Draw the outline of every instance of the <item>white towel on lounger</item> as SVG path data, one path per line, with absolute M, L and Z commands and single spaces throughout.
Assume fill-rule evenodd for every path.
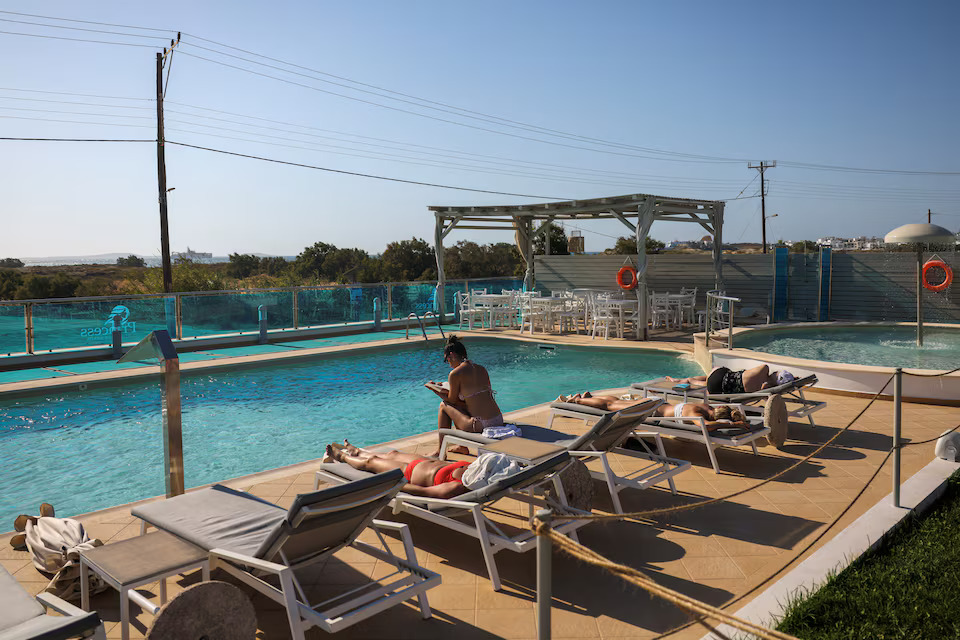
M 513 424 L 504 424 L 506 425 L 485 428 L 482 432 L 482 437 L 493 439 L 504 439 L 510 437 L 518 437 L 522 436 L 522 432 L 520 426 Z

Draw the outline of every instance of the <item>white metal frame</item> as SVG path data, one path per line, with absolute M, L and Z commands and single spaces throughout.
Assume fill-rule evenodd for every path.
M 487 570 L 495 591 L 501 590 L 502 586 L 494 555 L 505 548 L 520 554 L 537 547 L 537 537 L 532 529 L 534 506 L 552 509 L 556 515 L 588 513 L 568 506 L 558 471 L 544 478 L 532 481 L 527 480 L 522 489 L 507 490 L 483 502 L 423 497 L 400 493 L 391 502 L 394 514 L 406 513 L 475 538 L 479 541 Z M 484 514 L 496 502 L 507 497 L 529 504 L 528 521 L 532 528 L 511 536 Z M 576 531 L 589 521 L 574 520 L 555 525 L 553 529 L 578 541 Z M 350 481 L 322 467 L 316 474 L 316 485 L 323 480 L 342 483 Z M 535 495 L 537 489 L 548 482 L 552 485 L 559 502 Z M 432 511 L 429 507 L 443 507 L 444 512 Z M 470 515 L 470 521 L 461 520 L 462 515 Z
M 89 613 L 62 599 L 50 593 L 42 592 L 34 596 L 37 601 L 47 610 L 52 610 L 63 616 L 70 617 L 83 616 Z M 101 621 L 98 627 L 92 630 L 83 633 L 81 637 L 90 638 L 94 640 L 106 640 L 106 636 L 104 623 Z M 52 637 L 55 632 L 51 630 L 46 633 Z

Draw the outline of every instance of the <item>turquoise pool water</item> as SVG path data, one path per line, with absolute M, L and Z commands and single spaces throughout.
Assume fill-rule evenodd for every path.
M 346 437 L 358 444 L 375 444 L 435 429 L 438 398 L 421 385 L 429 379 L 442 380 L 449 373 L 437 344 L 421 344 L 400 349 L 354 353 L 291 364 L 211 372 L 186 377 L 182 380 L 184 461 L 187 486 L 195 486 L 321 457 L 325 443 Z M 154 380 L 119 386 L 50 393 L 41 396 L 0 399 L 0 531 L 10 530 L 17 513 L 34 513 L 43 500 L 55 505 L 58 515 L 78 514 L 164 493 L 159 376 Z M 488 368 L 503 412 L 552 400 L 559 394 L 578 390 L 617 387 L 666 374 L 689 375 L 701 373 L 693 360 L 663 352 L 565 347 L 548 350 L 532 343 L 471 339 L 467 344 L 471 358 Z
M 872 327 L 803 328 L 750 332 L 735 339 L 735 346 L 775 354 L 815 360 L 865 365 L 947 370 L 960 366 L 960 330 L 924 327 L 924 347 L 918 348 L 916 344 L 916 328 L 907 326 Z

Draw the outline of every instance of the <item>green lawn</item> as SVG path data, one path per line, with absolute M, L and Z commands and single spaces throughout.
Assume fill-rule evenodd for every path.
M 881 548 L 866 554 L 830 580 L 817 592 L 790 605 L 778 629 L 806 640 L 823 639 L 925 639 L 960 638 L 960 471 L 950 479 L 944 496 L 923 516 L 909 520 Z

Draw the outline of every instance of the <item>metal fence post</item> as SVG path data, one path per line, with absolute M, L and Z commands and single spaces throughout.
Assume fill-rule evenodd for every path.
M 900 449 L 901 427 L 902 375 L 902 368 L 898 367 L 895 369 L 894 386 L 894 421 L 893 444 L 893 469 L 892 473 L 893 479 L 893 506 L 899 508 L 900 506 L 900 477 L 901 453 Z
M 114 359 L 119 359 L 122 355 L 122 341 L 121 318 L 119 314 L 112 315 L 113 322 L 112 341 L 112 349 Z
M 266 305 L 258 305 L 258 325 L 259 329 L 258 344 L 266 344 L 268 340 L 267 338 L 268 326 L 268 315 Z
M 381 331 L 381 321 L 380 298 L 376 296 L 373 300 L 373 331 Z
M 299 296 L 300 288 L 295 288 L 293 292 L 293 307 L 292 311 L 293 315 L 292 321 L 294 330 L 299 328 Z
M 388 283 L 386 286 L 387 292 L 386 298 L 387 312 L 387 320 L 393 320 L 392 309 L 392 284 Z
M 537 539 L 537 626 L 538 640 L 548 640 L 551 636 L 552 573 L 552 543 L 550 537 L 546 535 L 539 535 Z M 536 517 L 542 522 L 544 527 L 549 530 L 553 513 L 550 509 L 537 511 Z
M 30 302 L 24 305 L 25 337 L 25 345 L 26 353 L 30 354 L 34 354 L 34 336 L 33 313 L 33 306 Z
M 183 328 L 182 305 L 182 296 L 178 293 L 175 298 L 176 312 L 176 332 L 175 337 L 179 340 L 183 340 Z

